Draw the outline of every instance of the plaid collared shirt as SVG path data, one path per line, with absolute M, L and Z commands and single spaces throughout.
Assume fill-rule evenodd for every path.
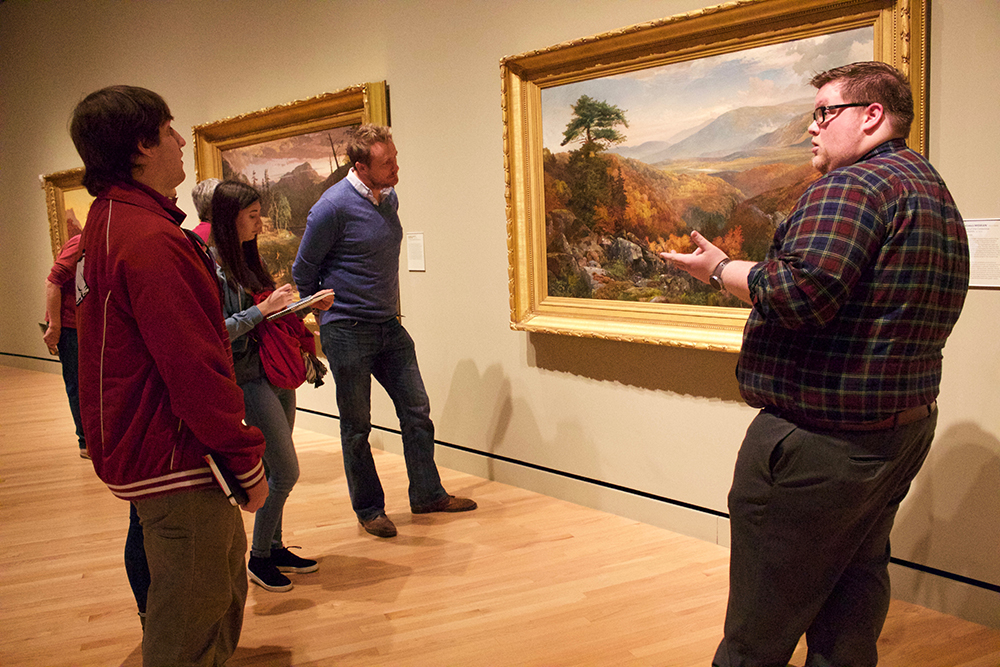
M 963 306 L 969 283 L 969 249 L 962 218 L 942 178 L 924 157 L 907 148 L 902 138 L 881 144 L 853 165 L 832 171 L 809 187 L 788 219 L 779 225 L 766 260 L 752 267 L 748 279 L 753 308 L 746 327 L 737 373 L 743 398 L 753 407 L 770 407 L 787 416 L 842 422 L 872 422 L 912 407 L 930 403 L 938 394 L 941 375 L 942 350 Z

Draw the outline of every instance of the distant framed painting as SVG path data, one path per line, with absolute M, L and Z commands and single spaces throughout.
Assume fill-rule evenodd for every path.
M 796 200 L 819 175 L 811 166 L 810 124 L 815 90 L 807 83 L 815 73 L 862 59 L 890 62 L 909 76 L 917 108 L 909 145 L 923 152 L 926 146 L 926 3 L 919 0 L 739 0 L 721 5 L 502 59 L 501 63 L 512 329 L 671 345 L 718 351 L 738 351 L 749 309 L 732 297 L 712 290 L 659 258 L 660 251 L 691 251 L 690 231 L 697 230 L 737 259 L 763 260 L 776 226 L 793 210 Z
M 346 175 L 350 167 L 344 150 L 350 133 L 362 123 L 390 125 L 386 83 L 382 82 L 364 84 L 202 125 L 193 128 L 197 180 L 237 178 L 251 184 L 261 192 L 263 229 L 257 240 L 261 255 L 279 284 L 293 284 L 291 270 L 311 207 L 327 189 Z
M 81 184 L 85 169 L 81 167 L 40 176 L 40 184 L 45 193 L 51 246 L 54 261 L 57 258 L 63 246 L 68 240 L 82 231 L 91 205 L 94 199 Z

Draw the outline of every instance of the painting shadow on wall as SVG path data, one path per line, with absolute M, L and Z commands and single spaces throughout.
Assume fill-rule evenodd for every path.
M 604 382 L 612 382 L 639 388 L 702 398 L 711 398 L 742 403 L 735 375 L 737 354 L 713 352 L 675 347 L 536 333 L 529 333 L 528 366 L 558 372 L 562 372 Z

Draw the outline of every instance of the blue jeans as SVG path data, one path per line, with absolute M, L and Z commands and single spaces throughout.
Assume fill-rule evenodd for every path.
M 284 505 L 299 476 L 299 466 L 292 438 L 295 415 L 296 399 L 294 390 L 275 387 L 264 376 L 240 385 L 243 390 L 247 425 L 258 427 L 265 437 L 266 444 L 263 460 L 269 488 L 269 495 L 263 506 L 256 512 L 251 547 L 251 556 L 266 558 L 270 556 L 271 548 L 282 548 L 282 519 Z
M 78 336 L 75 328 L 62 327 L 57 347 L 62 367 L 62 375 L 72 414 L 74 421 L 80 449 L 86 449 L 85 440 L 82 426 L 79 399 L 78 366 Z
M 325 323 L 320 328 L 321 343 L 335 381 L 338 408 L 340 413 L 340 429 L 346 476 L 353 508 L 360 520 L 371 520 L 384 513 L 385 505 L 384 493 L 374 464 L 369 441 L 371 426 L 371 377 L 376 378 L 392 400 L 400 423 L 405 461 L 409 482 L 408 496 L 411 506 L 428 504 L 446 496 L 434 460 L 434 427 L 430 417 L 430 406 L 417 363 L 413 341 L 398 320 L 394 318 L 381 324 L 352 321 Z

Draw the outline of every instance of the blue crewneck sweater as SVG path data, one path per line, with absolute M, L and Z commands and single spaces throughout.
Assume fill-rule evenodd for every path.
M 398 200 L 394 189 L 388 192 L 377 207 L 362 195 L 344 178 L 326 191 L 311 209 L 307 219 L 307 225 L 291 272 L 301 297 L 305 297 L 327 287 L 335 291 L 334 306 L 319 315 L 320 324 L 349 320 L 368 322 L 383 322 L 397 316 L 399 283 L 399 256 L 403 234 L 398 214 Z

